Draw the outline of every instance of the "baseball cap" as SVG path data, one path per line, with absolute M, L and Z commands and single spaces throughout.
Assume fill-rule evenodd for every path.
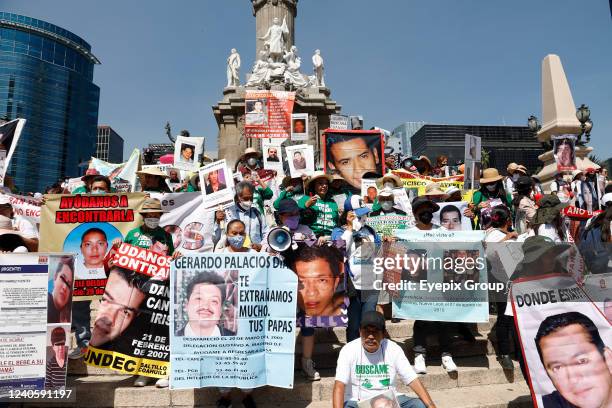
M 384 332 L 385 328 L 385 321 L 384 316 L 380 313 L 376 311 L 368 311 L 363 314 L 361 319 L 360 328 L 364 328 L 368 326 L 372 326 Z
M 607 193 L 603 195 L 602 200 L 602 205 L 605 207 L 611 204 L 612 204 L 612 193 Z

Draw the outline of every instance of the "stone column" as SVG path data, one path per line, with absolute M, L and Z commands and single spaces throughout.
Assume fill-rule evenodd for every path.
M 251 0 L 253 5 L 253 14 L 256 18 L 256 56 L 264 46 L 264 41 L 258 39 L 265 35 L 268 29 L 272 24 L 275 17 L 279 18 L 281 25 L 285 17 L 289 31 L 289 38 L 287 38 L 287 50 L 295 43 L 294 28 L 294 21 L 297 14 L 297 4 L 298 0 Z

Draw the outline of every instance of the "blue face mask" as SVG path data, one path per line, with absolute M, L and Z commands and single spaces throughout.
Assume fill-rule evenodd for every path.
M 239 235 L 235 236 L 229 236 L 227 237 L 227 241 L 232 248 L 237 249 L 238 249 L 242 248 L 245 240 L 245 236 Z
M 284 223 L 290 230 L 294 230 L 298 227 L 300 218 L 299 216 L 293 216 L 286 218 Z
M 106 192 L 102 190 L 94 190 L 90 192 L 92 193 L 90 194 L 106 194 Z

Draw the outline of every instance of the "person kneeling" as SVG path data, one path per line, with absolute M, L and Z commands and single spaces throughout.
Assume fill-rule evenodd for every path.
M 435 407 L 434 403 L 404 354 L 399 345 L 389 339 L 384 338 L 385 330 L 385 318 L 380 312 L 370 311 L 363 314 L 360 326 L 360 337 L 346 344 L 342 349 L 338 358 L 336 375 L 333 391 L 333 408 L 358 408 L 358 401 L 371 399 L 390 390 L 396 393 L 395 382 L 397 375 L 417 394 L 418 398 L 413 398 L 402 395 L 396 395 L 401 408 L 410 408 Z

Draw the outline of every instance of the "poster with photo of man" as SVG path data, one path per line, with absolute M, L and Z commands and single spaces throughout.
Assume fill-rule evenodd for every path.
M 612 325 L 571 276 L 557 274 L 524 278 L 514 281 L 512 287 L 512 306 L 533 392 L 534 404 L 537 408 L 570 407 L 602 407 L 612 401 Z
M 196 171 L 199 169 L 199 165 L 203 153 L 204 145 L 204 138 L 200 137 L 194 137 L 178 136 L 175 143 L 174 158 L 174 166 L 179 169 L 189 171 Z
M 553 135 L 551 139 L 553 143 L 553 156 L 554 156 L 558 171 L 569 171 L 576 170 L 576 156 L 575 151 L 576 135 L 565 134 L 563 135 Z
M 370 398 L 366 399 L 358 402 L 358 408 L 400 408 L 400 405 L 395 394 L 394 390 L 389 390 Z
M 277 139 L 262 139 L 262 149 L 263 155 L 264 169 L 277 171 L 277 173 L 283 173 L 283 165 L 282 146 L 274 141 Z
M 291 120 L 292 125 L 291 140 L 294 141 L 304 141 L 308 139 L 309 128 L 308 115 L 307 113 L 294 113 Z
M 312 145 L 302 144 L 298 145 L 286 146 L 285 150 L 290 171 L 290 176 L 293 178 L 299 178 L 304 174 L 309 175 L 314 172 L 314 150 Z
M 361 191 L 361 179 L 368 173 L 381 177 L 385 172 L 383 156 L 384 148 L 384 135 L 379 131 L 349 130 L 351 131 L 327 130 L 323 135 L 324 148 L 323 153 L 324 169 L 327 174 L 336 174 L 342 177 L 353 191 L 357 192 Z
M 468 134 L 465 134 L 465 152 L 464 156 L 465 158 L 465 162 L 470 161 L 481 161 L 481 137 L 476 136 Z
M 292 389 L 293 383 L 297 279 L 294 273 L 285 267 L 280 258 L 265 255 L 208 253 L 187 255 L 176 260 L 171 266 L 171 320 L 170 325 L 171 343 L 171 387 L 175 389 L 197 388 L 213 386 L 251 388 L 268 385 Z
M 295 99 L 295 92 L 268 90 L 247 89 L 245 95 L 244 136 L 248 138 L 288 138 L 292 132 L 292 123 L 291 116 Z
M 203 198 L 203 203 L 207 209 L 215 206 L 232 200 L 234 195 L 234 185 L 232 175 L 228 168 L 226 160 L 222 160 L 211 163 L 199 169 L 200 186 Z
M 440 208 L 439 210 L 433 213 L 433 218 L 432 222 L 437 225 L 444 227 L 446 230 L 455 231 L 472 231 L 472 226 L 471 219 L 465 216 L 464 213 L 468 206 L 468 202 L 446 202 L 442 203 L 437 203 Z

